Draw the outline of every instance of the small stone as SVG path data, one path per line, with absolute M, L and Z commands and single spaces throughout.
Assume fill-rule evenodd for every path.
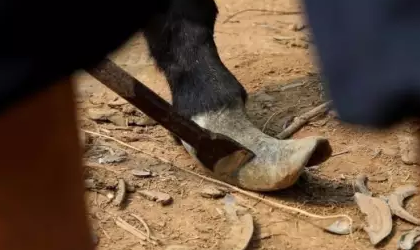
M 143 138 L 142 137 L 136 134 L 124 134 L 120 136 L 120 139 L 124 142 L 134 142 L 138 141 Z
M 123 105 L 127 104 L 127 101 L 121 98 L 117 98 L 117 99 L 108 103 L 108 106 L 112 108 L 118 107 Z
M 153 171 L 152 175 L 159 174 L 159 175 L 163 174 L 167 174 L 171 175 L 173 174 L 172 167 L 170 165 L 164 164 L 160 164 L 160 163 L 156 165 L 152 165 Z
M 133 132 L 139 134 L 143 133 L 144 132 L 144 128 L 142 127 L 134 127 Z
M 294 40 L 296 41 L 291 41 L 290 44 L 291 48 L 292 47 L 307 49 L 309 47 L 308 43 L 305 42 L 300 40 Z
M 151 171 L 145 170 L 133 169 L 135 170 L 130 171 L 133 173 L 131 174 L 137 177 L 151 177 L 152 175 Z
M 88 115 L 90 119 L 94 120 L 103 121 L 107 121 L 108 119 L 108 117 L 115 115 L 118 113 L 116 110 L 108 109 L 100 109 L 94 108 L 96 109 L 89 109 L 88 111 Z
M 352 231 L 352 226 L 348 220 L 346 219 L 339 219 L 324 229 L 329 232 L 334 234 L 343 235 L 347 235 L 351 233 Z
M 115 197 L 114 193 L 110 192 L 109 191 L 106 195 L 106 196 L 109 200 L 113 200 Z
M 346 178 L 342 173 L 340 176 L 341 181 L 342 180 L 346 180 Z
M 136 112 L 136 108 L 134 106 L 130 105 L 124 105 L 122 109 L 122 112 L 128 114 L 134 114 Z
M 117 110 L 107 109 L 102 109 L 97 108 L 93 109 L 89 109 L 87 114 L 91 120 L 98 121 L 107 121 L 113 123 L 114 125 L 121 126 L 126 126 L 126 119 Z
M 399 136 L 399 141 L 401 158 L 404 163 L 409 165 L 414 164 L 420 164 L 420 154 L 419 156 L 420 144 L 419 134 L 417 131 L 415 134 L 411 135 L 405 135 Z
M 226 195 L 226 192 L 225 191 L 218 188 L 214 186 L 207 186 L 200 191 L 200 195 L 205 198 L 211 198 L 215 199 L 222 198 Z
M 136 187 L 130 184 L 131 185 L 127 185 L 126 187 L 126 191 L 129 193 L 134 193 L 136 191 Z
M 144 197 L 149 200 L 154 201 L 161 204 L 162 205 L 169 205 L 173 201 L 171 196 L 165 193 L 160 192 L 156 191 L 146 190 L 139 190 L 138 193 Z
M 103 164 L 120 163 L 126 161 L 126 156 L 122 155 L 106 155 L 106 156 L 99 158 L 98 162 L 100 163 L 98 164 Z
M 117 126 L 127 126 L 127 119 L 125 118 L 121 115 L 117 115 L 115 116 L 109 117 L 108 120 L 112 123 Z
M 146 116 L 144 117 L 138 117 L 134 116 L 129 118 L 128 123 L 129 125 L 146 126 L 152 126 L 157 124 L 157 122 L 152 119 L 151 118 Z

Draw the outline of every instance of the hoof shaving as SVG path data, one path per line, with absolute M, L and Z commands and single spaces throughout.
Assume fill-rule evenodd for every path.
M 354 228 L 348 219 L 341 219 L 334 222 L 325 228 L 324 230 L 331 233 L 341 235 L 347 235 L 353 232 Z
M 420 228 L 418 227 L 415 228 L 402 234 L 398 242 L 398 249 L 405 250 L 409 250 L 413 249 L 415 245 L 419 242 L 420 242 Z
M 379 198 L 373 197 L 360 193 L 356 192 L 354 197 L 356 202 L 360 209 L 362 213 L 366 214 L 368 225 L 363 228 L 368 234 L 371 242 L 374 246 L 380 242 L 390 234 L 392 229 L 392 214 L 390 209 L 387 203 L 383 200 Z
M 387 201 L 390 208 L 393 214 L 406 221 L 416 225 L 420 225 L 420 219 L 415 217 L 403 208 L 403 203 L 405 199 L 417 193 L 417 189 L 415 186 L 409 185 L 405 185 L 407 186 L 403 186 L 399 187 L 392 193 L 387 197 Z

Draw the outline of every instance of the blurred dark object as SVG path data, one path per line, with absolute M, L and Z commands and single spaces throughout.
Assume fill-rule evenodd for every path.
M 327 91 L 341 120 L 349 123 L 377 128 L 386 128 L 410 117 L 420 117 L 420 1 L 410 0 L 358 0 L 346 1 L 326 0 L 308 1 L 304 1 L 309 24 L 313 32 Z

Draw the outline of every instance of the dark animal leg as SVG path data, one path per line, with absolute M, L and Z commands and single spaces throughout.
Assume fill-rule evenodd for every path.
M 168 80 L 172 95 L 173 105 L 181 114 L 193 120 L 201 126 L 215 132 L 227 135 L 253 151 L 257 156 L 253 161 L 240 169 L 232 175 L 223 175 L 223 169 L 216 169 L 215 173 L 220 174 L 225 181 L 253 190 L 273 190 L 286 188 L 294 184 L 305 166 L 320 144 L 329 146 L 327 141 L 322 138 L 308 138 L 300 140 L 287 140 L 281 141 L 264 134 L 251 123 L 247 117 L 245 110 L 245 104 L 247 97 L 245 89 L 225 66 L 219 57 L 213 37 L 214 27 L 218 11 L 216 5 L 213 0 L 173 0 L 168 10 L 157 15 L 144 31 L 152 55 Z M 190 154 L 194 155 L 194 150 L 184 142 L 183 143 Z
M 244 105 L 246 97 L 246 91 L 220 60 L 213 37 L 214 25 L 218 11 L 213 0 L 173 0 L 168 12 L 156 17 L 151 24 L 145 31 L 151 53 L 160 68 L 167 77 L 173 97 L 173 105 L 181 114 L 190 118 L 196 115 L 225 108 Z

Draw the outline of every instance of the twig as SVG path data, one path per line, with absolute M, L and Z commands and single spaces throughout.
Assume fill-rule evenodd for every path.
M 300 87 L 308 83 L 304 81 L 300 82 L 287 84 L 281 87 L 280 90 L 280 91 L 284 91 L 295 88 Z
M 114 173 L 118 175 L 121 174 L 121 171 L 116 170 L 111 168 L 108 166 L 99 164 L 91 163 L 84 163 L 84 166 L 87 167 L 97 169 L 101 169 L 109 171 Z
M 148 239 L 148 241 L 153 240 L 151 241 L 156 241 L 157 243 L 158 239 L 151 235 L 150 229 L 149 227 L 142 217 L 138 215 L 132 214 L 130 214 L 131 216 L 135 218 L 142 224 L 146 231 L 146 235 L 145 235 Z
M 83 130 L 90 134 L 107 138 L 116 142 L 120 144 L 128 147 L 138 152 L 152 157 L 165 163 L 169 164 L 182 171 L 194 176 L 210 182 L 233 190 L 241 194 L 251 198 L 255 199 L 268 205 L 272 207 L 289 211 L 295 213 L 303 215 L 315 219 L 325 220 L 330 219 L 344 218 L 348 220 L 351 226 L 353 221 L 348 215 L 344 214 L 325 216 L 315 214 L 296 208 L 278 203 L 265 198 L 262 198 L 256 193 L 248 191 L 242 189 L 224 182 L 208 177 L 199 174 L 194 172 L 187 169 L 182 168 L 172 163 L 171 161 L 161 157 L 156 156 L 148 152 L 144 152 L 144 151 L 137 148 L 112 137 L 100 134 L 95 132 Z
M 295 117 L 291 125 L 289 126 L 280 133 L 275 136 L 276 138 L 281 139 L 285 139 L 289 137 L 294 133 L 304 126 L 309 120 L 318 115 L 325 112 L 329 109 L 331 102 L 332 101 L 328 101 L 328 102 L 322 104 L 303 114 L 301 116 Z
M 143 153 L 143 154 L 159 160 L 165 163 L 172 164 L 171 162 L 163 158 L 158 157 L 152 154 L 141 150 L 129 144 L 117 139 L 113 137 L 109 136 L 99 133 L 87 130 L 81 130 L 89 134 L 105 138 L 116 142 L 120 144 L 121 145 L 125 146 L 138 152 Z
M 227 17 L 222 23 L 224 24 L 228 22 L 235 17 L 243 13 L 250 12 L 264 12 L 279 15 L 297 15 L 303 13 L 300 11 L 293 11 L 289 12 L 285 11 L 277 11 L 262 9 L 246 9 L 244 10 L 243 10 L 236 12 L 233 14 Z
M 276 41 L 282 42 L 280 41 L 289 40 L 293 40 L 297 38 L 293 37 L 279 36 L 276 36 L 272 38 Z
M 349 153 L 351 151 L 349 150 L 345 150 L 335 153 L 332 154 L 331 157 L 337 156 Z
M 121 219 L 121 217 L 116 218 L 123 222 L 126 226 L 128 225 L 132 227 L 136 230 L 136 233 L 140 233 L 144 238 L 145 236 L 145 240 L 151 243 L 156 246 L 159 245 L 158 240 L 158 239 L 150 235 L 150 231 L 149 227 L 143 219 L 139 216 L 134 214 L 129 214 L 138 220 L 143 226 L 146 230 L 146 233 L 144 233 L 136 228 L 132 226 L 125 221 Z
M 108 211 L 102 209 L 102 210 L 113 218 L 116 225 L 132 234 L 140 239 L 142 245 L 146 245 L 144 241 L 147 241 L 155 245 L 159 245 L 159 241 L 156 237 L 152 236 L 148 237 L 148 234 L 141 231 L 124 220 L 120 217 L 115 214 L 115 213 Z M 137 217 L 134 217 L 139 220 L 141 220 Z M 143 226 L 145 225 L 142 222 Z M 150 232 L 150 230 L 147 231 Z
M 283 111 L 280 111 L 273 113 L 267 120 L 264 124 L 262 130 L 262 132 L 264 132 L 268 124 L 272 119 L 273 117 L 281 113 Z
M 140 231 L 133 226 L 128 223 L 129 222 L 124 221 L 121 217 L 117 217 L 115 220 L 116 225 L 121 228 L 130 233 L 139 239 L 141 244 L 144 245 L 145 245 L 145 241 L 147 240 L 147 237 Z
M 186 242 L 197 240 L 201 238 L 197 236 L 190 238 L 184 240 L 183 243 L 188 243 Z
M 103 222 L 99 222 L 99 224 L 98 224 L 103 233 L 104 233 L 105 237 L 112 241 L 112 239 L 108 233 L 106 231 L 101 224 Z
M 134 214 L 130 214 L 131 216 L 135 218 L 142 224 L 146 231 L 146 237 L 150 238 L 150 230 L 147 224 L 142 217 L 138 216 Z
M 126 197 L 126 184 L 124 180 L 122 179 L 118 179 L 118 184 L 117 191 L 115 197 L 113 201 L 113 204 L 118 207 L 120 207 L 123 203 Z

